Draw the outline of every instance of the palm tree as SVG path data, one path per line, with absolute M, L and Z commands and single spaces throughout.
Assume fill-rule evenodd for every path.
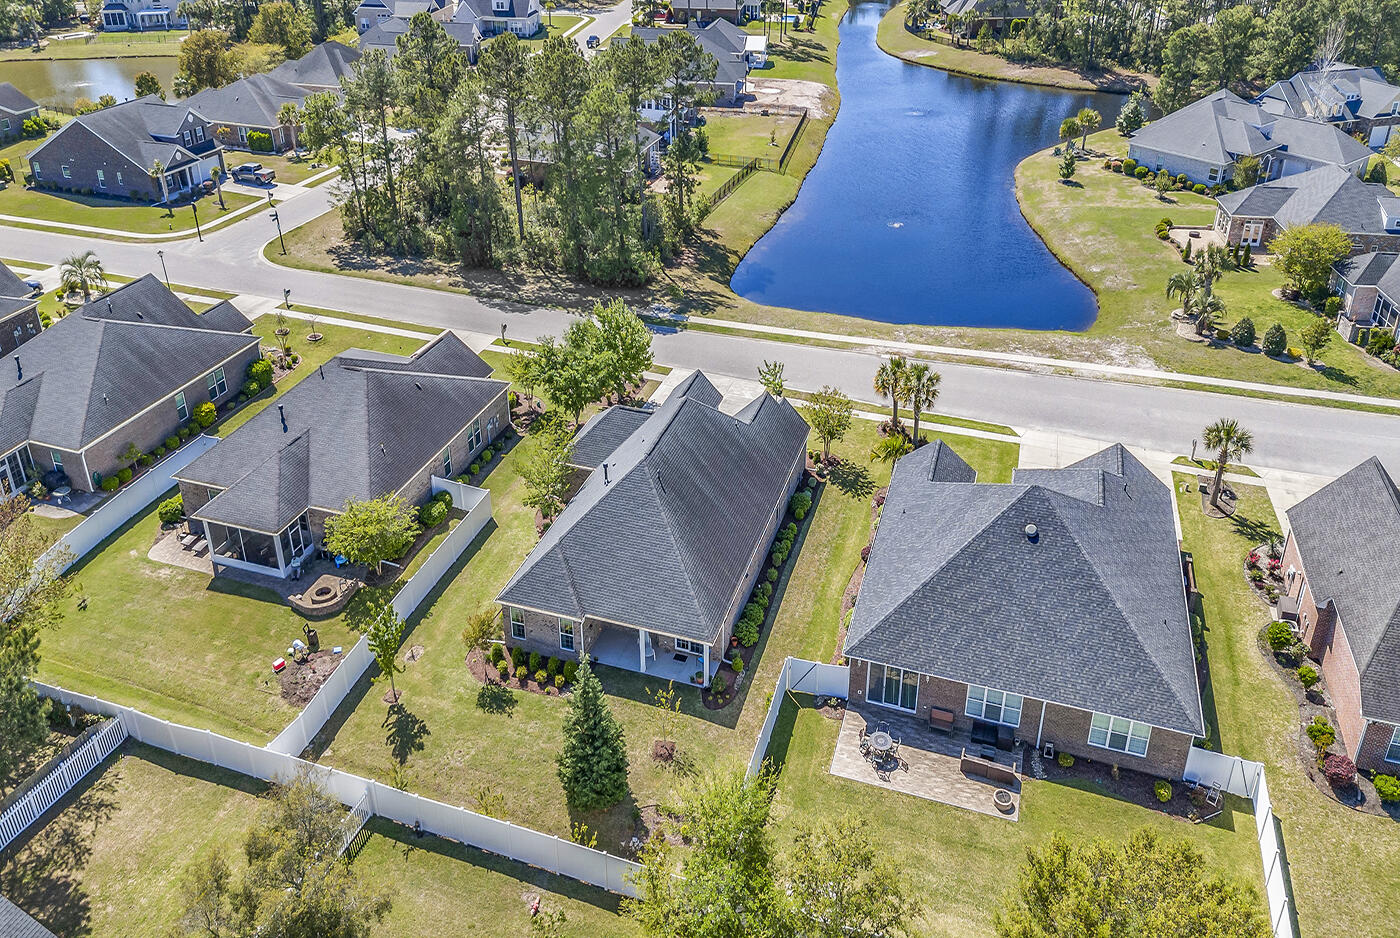
M 1072 152 L 1074 147 L 1073 142 L 1074 138 L 1079 137 L 1081 126 L 1077 117 L 1065 118 L 1060 127 L 1059 134 L 1060 139 L 1066 142 L 1068 150 Z
M 278 113 L 278 121 L 280 125 L 287 128 L 290 134 L 293 158 L 295 161 L 297 148 L 297 127 L 302 121 L 302 113 L 295 103 L 289 101 L 282 104 Z
M 105 288 L 107 284 L 105 273 L 102 263 L 92 250 L 88 250 L 80 254 L 71 255 L 63 260 L 60 265 L 60 277 L 66 293 L 80 289 L 86 302 L 91 300 L 91 293 L 94 288 Z
M 874 390 L 883 397 L 889 397 L 892 405 L 892 415 L 891 426 L 894 433 L 900 433 L 898 414 L 900 401 L 905 395 L 905 384 L 908 366 L 905 356 L 892 356 L 881 364 L 874 377 Z
M 1219 245 L 1210 245 L 1203 251 L 1197 254 L 1194 261 L 1196 279 L 1201 290 L 1207 297 L 1213 293 L 1213 286 L 1223 275 L 1230 263 L 1227 250 Z
M 226 210 L 225 202 L 222 194 L 222 182 L 224 178 L 224 171 L 221 166 L 217 165 L 210 168 L 210 178 L 216 188 L 220 204 L 221 210 Z
M 1087 153 L 1087 137 L 1089 133 L 1097 129 L 1102 123 L 1102 114 L 1093 108 L 1085 107 L 1079 111 L 1075 118 L 1079 125 L 1082 136 L 1081 149 Z
M 870 454 L 872 459 L 893 463 L 903 456 L 912 451 L 913 447 L 908 441 L 901 436 L 891 436 L 880 439 L 872 448 Z
M 1184 311 L 1189 315 L 1194 317 L 1196 332 L 1201 335 L 1208 335 L 1216 329 L 1225 312 L 1226 306 L 1219 296 L 1205 294 L 1202 290 L 1198 290 L 1184 307 Z
M 941 376 L 938 372 L 932 371 L 929 364 L 921 362 L 916 362 L 908 367 L 905 386 L 907 399 L 913 412 L 913 444 L 916 449 L 921 443 L 919 426 L 921 413 L 926 409 L 933 406 L 938 396 Z
M 1204 428 L 1203 441 L 1207 448 L 1216 451 L 1216 465 L 1210 500 L 1210 505 L 1218 511 L 1219 507 L 1218 501 L 1223 475 L 1230 462 L 1241 458 L 1253 450 L 1252 432 L 1242 427 L 1235 419 L 1223 418 Z
M 158 182 L 162 196 L 159 204 L 165 204 L 169 199 L 164 167 L 160 160 L 156 160 L 148 172 L 148 174 L 152 180 Z
M 1197 291 L 1199 285 L 1194 273 L 1179 272 L 1174 274 L 1168 279 L 1165 292 L 1168 300 L 1179 295 L 1182 299 L 1184 308 L 1190 303 Z

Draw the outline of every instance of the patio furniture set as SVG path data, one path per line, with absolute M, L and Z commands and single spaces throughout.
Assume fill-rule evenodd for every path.
M 899 757 L 901 738 L 892 735 L 888 723 L 882 721 L 877 723 L 875 732 L 867 732 L 863 727 L 860 731 L 860 750 L 863 757 L 871 763 L 880 779 L 887 781 L 891 772 L 898 768 L 908 772 L 908 763 Z
M 202 556 L 207 552 L 208 542 L 202 533 L 192 530 L 188 522 L 183 525 L 182 532 L 178 534 L 178 539 L 182 549 L 191 552 L 196 556 Z

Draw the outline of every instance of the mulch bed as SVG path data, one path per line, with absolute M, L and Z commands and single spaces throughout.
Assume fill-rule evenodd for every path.
M 277 675 L 281 695 L 283 699 L 294 705 L 304 707 L 339 665 L 345 655 L 335 655 L 328 650 L 319 650 L 308 655 L 303 664 L 288 658 L 286 668 Z
M 566 683 L 562 691 L 554 687 L 551 679 L 547 679 L 546 684 L 542 685 L 535 681 L 533 676 L 527 678 L 523 683 L 513 677 L 502 683 L 498 671 L 480 651 L 473 650 L 464 659 L 471 674 L 482 684 L 493 686 L 502 686 L 512 690 L 520 690 L 547 696 L 565 696 L 572 690 L 571 684 Z
M 1284 582 L 1281 570 L 1268 570 L 1269 558 L 1267 552 L 1267 545 L 1258 545 L 1252 552 L 1260 558 L 1258 568 L 1265 574 L 1262 580 L 1255 582 L 1250 575 L 1252 570 L 1247 559 L 1241 563 L 1242 575 L 1251 588 L 1258 600 L 1272 609 L 1277 603 L 1277 598 L 1270 600 L 1267 590 L 1273 588 L 1279 596 L 1284 593 Z
M 1321 668 L 1304 655 L 1295 656 L 1291 654 L 1274 652 L 1267 640 L 1266 629 L 1261 629 L 1257 636 L 1257 648 L 1293 697 L 1299 709 L 1299 719 L 1296 737 L 1298 761 L 1302 772 L 1317 790 L 1332 800 L 1360 812 L 1400 820 L 1400 806 L 1390 809 L 1381 802 L 1371 781 L 1358 771 L 1355 784 L 1342 789 L 1334 788 L 1319 767 L 1316 750 L 1306 733 L 1306 728 L 1316 716 L 1322 716 L 1335 728 L 1338 724 L 1337 717 L 1326 692 L 1325 679 L 1306 692 L 1296 677 L 1296 668 L 1304 663 L 1312 663 L 1322 677 Z M 1286 654 L 1289 664 L 1280 658 Z M 1338 751 L 1334 745 L 1328 752 Z
M 1054 759 L 1042 760 L 1047 779 L 1051 781 L 1088 780 L 1105 793 L 1111 796 L 1166 815 L 1181 821 L 1191 821 L 1203 811 L 1209 813 L 1215 809 L 1198 807 L 1189 795 L 1189 786 L 1180 782 L 1172 784 L 1172 798 L 1166 803 L 1158 801 L 1154 789 L 1157 778 L 1134 770 L 1120 768 L 1115 779 L 1111 763 L 1090 760 L 1083 757 L 1076 757 L 1073 767 L 1064 768 Z
M 1220 496 L 1218 509 L 1210 502 L 1210 492 L 1213 480 L 1213 476 L 1200 475 L 1196 477 L 1203 512 L 1209 517 L 1217 519 L 1223 519 L 1233 516 L 1235 509 L 1235 500 L 1230 493 L 1228 486 L 1223 483 L 1224 489 Z

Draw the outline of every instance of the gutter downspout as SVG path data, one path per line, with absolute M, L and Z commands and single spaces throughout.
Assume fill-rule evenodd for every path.
M 1045 712 L 1048 707 L 1048 702 L 1042 700 L 1042 711 L 1040 717 L 1037 734 L 1036 743 L 1036 749 L 1040 751 L 1042 744 L 1043 727 Z

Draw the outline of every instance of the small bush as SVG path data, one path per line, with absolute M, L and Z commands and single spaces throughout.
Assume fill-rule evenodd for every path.
M 256 382 L 260 388 L 270 387 L 273 382 L 273 367 L 271 362 L 265 359 L 259 358 L 249 364 L 246 373 L 248 379 Z
M 496 663 L 496 669 L 501 680 L 504 681 L 509 678 L 511 671 L 510 661 L 502 660 Z
M 742 673 L 745 666 L 744 661 L 740 653 L 736 650 L 731 657 L 730 662 L 731 668 L 737 673 Z
M 712 695 L 717 696 L 723 694 L 728 688 L 728 684 L 726 679 L 721 672 L 717 671 L 713 676 L 708 687 L 708 692 Z
M 528 678 L 529 673 L 527 668 L 523 664 L 515 669 L 515 678 L 522 684 L 524 684 Z
M 548 683 L 549 679 L 548 672 L 542 668 L 534 671 L 533 677 L 537 684 L 544 686 Z
M 1189 181 L 1185 173 L 1179 173 L 1174 179 L 1175 185 L 1179 188 L 1183 188 L 1187 186 Z
M 489 656 L 490 660 L 493 665 L 499 665 L 505 660 L 505 653 L 503 647 L 497 644 L 492 644 Z
M 757 625 L 750 620 L 742 619 L 735 625 L 734 634 L 744 647 L 752 647 L 757 643 L 759 636 L 759 631 Z
M 1323 305 L 1324 313 L 1330 317 L 1334 317 L 1338 315 L 1342 308 L 1342 298 L 1334 295 L 1326 298 Z
M 1324 750 L 1334 742 L 1336 737 L 1335 730 L 1325 718 L 1319 715 L 1314 717 L 1312 723 L 1307 726 L 1306 733 L 1315 748 L 1320 751 Z
M 1056 757 L 1057 764 L 1064 768 L 1071 768 L 1075 763 L 1075 757 L 1067 752 L 1060 752 Z
M 773 566 L 780 568 L 785 562 L 787 555 L 787 553 L 779 547 L 773 551 L 771 558 Z
M 1319 681 L 1320 677 L 1316 669 L 1310 665 L 1304 665 L 1297 669 L 1297 677 L 1301 685 L 1307 690 L 1315 686 Z
M 441 500 L 433 499 L 422 505 L 418 511 L 419 524 L 425 529 L 430 529 L 444 522 L 447 516 L 447 507 Z
M 524 664 L 526 660 L 526 653 L 523 648 L 517 646 L 511 649 L 510 654 L 511 662 L 514 667 L 518 667 Z
M 562 663 L 559 659 L 551 656 L 547 659 L 546 666 L 546 670 L 551 679 L 561 673 Z
M 1223 328 L 1217 328 L 1214 332 L 1214 338 L 1218 341 L 1230 341 L 1230 332 Z
M 1277 652 L 1285 650 L 1292 646 L 1295 640 L 1291 626 L 1287 622 L 1277 621 L 1267 626 L 1266 637 L 1271 649 Z
M 180 440 L 186 440 L 191 436 L 193 432 L 189 424 L 185 424 L 178 429 L 177 434 Z
M 1248 347 L 1254 344 L 1256 337 L 1256 329 L 1250 317 L 1244 317 L 1235 324 L 1230 331 L 1230 339 L 1236 345 L 1242 347 Z
M 1126 175 L 1135 175 L 1138 168 L 1137 162 L 1131 158 L 1125 158 L 1121 164 L 1121 171 Z
M 1372 780 L 1381 801 L 1387 803 L 1400 802 L 1400 780 L 1395 776 L 1384 774 L 1377 774 Z
M 117 490 L 120 486 L 120 482 L 116 476 L 110 476 L 103 479 L 100 484 L 101 489 L 105 492 L 112 492 Z
M 153 453 L 156 458 L 160 458 L 165 456 L 167 451 L 165 446 L 157 446 Z
M 142 468 L 148 468 L 154 463 L 154 457 L 150 454 L 143 454 L 137 458 L 137 464 Z
M 1333 753 L 1326 756 L 1323 761 L 1323 771 L 1329 783 L 1335 787 L 1344 787 L 1352 785 L 1355 781 L 1356 775 L 1356 767 L 1352 760 L 1345 755 Z
M 1157 799 L 1161 803 L 1166 803 L 1171 800 L 1173 793 L 1171 784 L 1164 780 L 1157 780 L 1154 784 L 1154 793 Z
M 791 498 L 789 505 L 794 517 L 799 521 L 803 519 L 806 513 L 810 509 L 812 502 L 812 497 L 807 491 L 800 491 Z
M 133 474 L 131 469 L 128 467 L 124 467 L 117 472 L 116 476 L 120 484 L 125 484 L 130 482 Z
M 1201 195 L 1206 195 L 1208 190 L 1204 184 L 1197 183 L 1192 187 L 1192 191 L 1196 194 Z
M 252 152 L 259 153 L 271 153 L 273 148 L 270 134 L 257 131 L 253 131 L 247 134 L 247 145 Z
M 1287 350 L 1287 338 L 1286 333 L 1281 324 L 1276 322 L 1265 332 L 1262 343 L 1262 350 L 1267 355 L 1280 358 Z
M 481 467 L 479 462 L 472 462 L 469 466 L 469 475 L 474 476 L 479 472 Z
M 1140 180 L 1145 180 L 1151 172 L 1146 167 L 1142 166 L 1138 166 L 1134 171 L 1133 175 Z
M 484 463 L 488 462 L 492 459 L 494 454 L 492 449 L 488 446 L 480 455 L 480 461 Z
M 578 667 L 578 662 L 572 660 L 568 660 L 564 662 L 562 674 L 566 682 L 571 683 L 575 680 Z
M 207 428 L 214 423 L 217 418 L 217 411 L 213 403 L 206 401 L 196 405 L 193 411 L 193 420 L 198 424 L 201 429 Z
M 178 522 L 183 515 L 183 507 L 182 496 L 178 494 L 160 503 L 158 510 L 158 517 L 162 524 L 172 525 Z
M 552 679 L 554 687 L 558 690 L 562 690 L 566 682 L 563 674 L 556 674 Z
M 166 449 L 172 451 L 178 448 L 181 439 L 176 435 L 171 435 L 164 439 L 164 445 Z
M 531 651 L 528 656 L 529 669 L 531 672 L 540 671 L 543 659 L 540 653 L 536 651 Z
M 250 378 L 244 382 L 241 391 L 241 395 L 249 399 L 253 398 L 262 390 L 262 386 L 255 380 Z
M 1109 170 L 1115 173 L 1121 174 L 1124 169 L 1123 161 L 1115 160 L 1110 160 L 1108 164 Z
M 776 567 L 771 567 L 766 571 L 765 578 L 770 584 L 775 582 L 779 579 L 780 573 Z

